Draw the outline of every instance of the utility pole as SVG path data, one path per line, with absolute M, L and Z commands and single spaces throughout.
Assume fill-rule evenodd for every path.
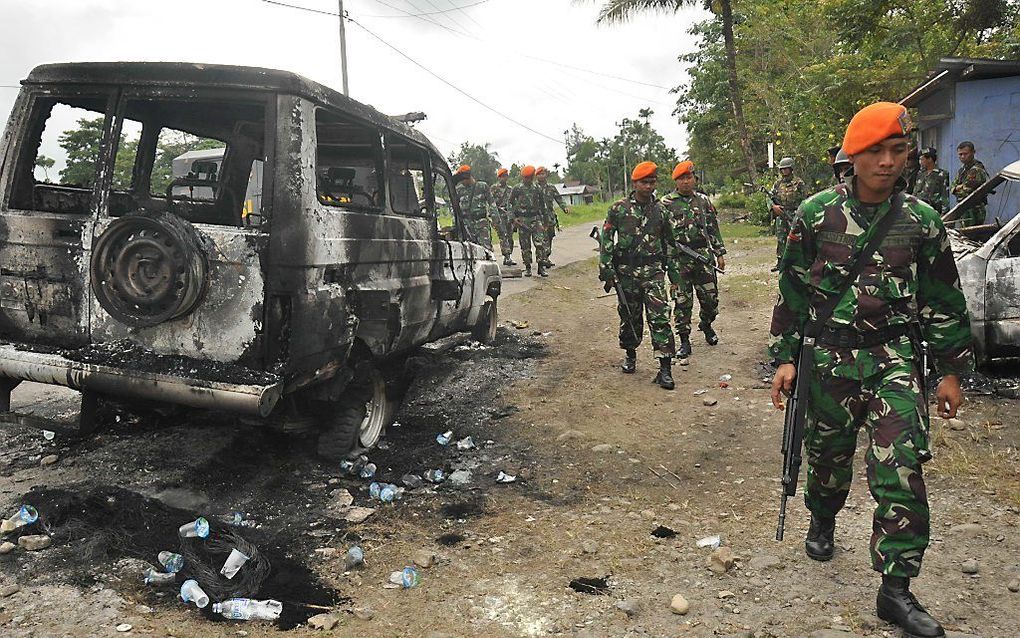
M 342 91 L 345 96 L 349 96 L 346 42 L 344 0 L 338 0 L 339 26 L 340 49 L 342 80 Z

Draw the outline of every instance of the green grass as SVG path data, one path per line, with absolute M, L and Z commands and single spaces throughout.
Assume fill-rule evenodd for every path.
M 743 222 L 730 222 L 721 224 L 720 227 L 724 240 L 766 237 L 771 237 L 772 235 L 769 229 L 749 223 Z

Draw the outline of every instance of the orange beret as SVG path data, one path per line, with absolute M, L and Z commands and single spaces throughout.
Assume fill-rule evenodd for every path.
M 548 170 L 543 166 L 539 166 L 536 170 L 536 175 L 543 174 L 547 174 Z
M 526 165 L 521 169 L 521 173 L 522 177 L 532 177 L 535 175 L 536 171 L 535 167 L 530 165 Z
M 899 104 L 888 102 L 878 102 L 864 107 L 853 116 L 847 128 L 842 145 L 843 150 L 850 156 L 855 155 L 891 137 L 904 137 L 908 135 L 912 126 L 907 109 Z
M 465 164 L 466 165 L 462 165 L 456 170 L 455 175 L 459 175 L 465 173 L 471 172 L 471 168 L 470 166 Z
M 686 160 L 677 164 L 672 173 L 672 179 L 676 180 L 680 177 L 688 173 L 692 173 L 694 165 L 692 161 Z
M 509 171 L 505 168 L 499 168 L 497 172 L 497 177 L 500 177 L 505 175 L 509 175 Z
M 655 176 L 658 167 L 655 163 L 648 161 L 640 163 L 632 170 L 631 181 L 638 181 L 650 176 Z

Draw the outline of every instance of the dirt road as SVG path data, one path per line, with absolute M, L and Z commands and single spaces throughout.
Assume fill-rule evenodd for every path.
M 0 556 L 0 588 L 17 582 L 21 590 L 0 599 L 0 624 L 7 636 L 113 636 L 118 623 L 133 625 L 129 634 L 229 636 L 277 634 L 273 625 L 214 623 L 174 599 L 174 590 L 149 589 L 139 582 L 140 569 L 174 536 L 181 517 L 242 511 L 257 527 L 246 531 L 275 565 L 265 592 L 284 601 L 290 635 L 314 635 L 304 622 L 310 614 L 334 608 L 338 621 L 334 636 L 636 636 L 875 637 L 900 635 L 873 615 L 876 575 L 868 561 L 871 503 L 861 471 L 837 527 L 837 556 L 825 565 L 808 560 L 801 549 L 807 518 L 800 498 L 793 501 L 784 544 L 775 542 L 781 418 L 768 404 L 761 363 L 775 281 L 768 271 L 771 243 L 765 238 L 732 241 L 722 288 L 721 344 L 713 349 L 698 340 L 690 364 L 676 370 L 677 390 L 668 393 L 651 384 L 654 363 L 646 343 L 636 375 L 620 375 L 613 299 L 601 298 L 591 259 L 560 268 L 525 292 L 500 300 L 503 318 L 525 328 L 504 328 L 494 348 L 467 347 L 424 361 L 386 448 L 369 455 L 386 481 L 440 466 L 464 481 L 413 490 L 359 524 L 342 522 L 336 506 L 346 488 L 359 504 L 371 504 L 366 485 L 270 435 L 216 415 L 113 413 L 104 432 L 90 441 L 44 440 L 37 432 L 6 427 L 0 434 L 0 503 L 7 512 L 34 488 L 45 504 L 68 503 L 65 517 L 54 516 L 52 548 Z M 955 636 L 1012 637 L 1020 623 L 1020 595 L 1007 589 L 1020 575 L 1017 402 L 972 394 L 959 424 L 936 427 L 936 459 L 927 467 L 933 519 L 932 544 L 915 591 Z M 414 589 L 386 589 L 387 577 L 423 553 L 437 556 Z M 710 550 L 696 547 L 697 539 L 717 533 L 739 559 L 725 574 L 707 568 Z M 436 444 L 434 436 L 447 429 L 474 439 L 479 449 L 462 451 Z M 343 554 L 355 542 L 365 549 L 366 566 L 345 573 Z M 685 616 L 669 610 L 675 593 L 690 603 Z M 512 484 L 496 483 L 499 470 L 518 477 Z M 961 565 L 976 559 L 977 574 L 963 574 Z M 57 463 L 40 468 L 41 457 L 57 453 Z M 57 413 L 70 408 L 57 401 L 45 408 Z M 733 375 L 725 389 L 718 384 L 722 374 Z

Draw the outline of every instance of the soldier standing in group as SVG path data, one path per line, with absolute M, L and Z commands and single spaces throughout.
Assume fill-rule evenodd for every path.
M 916 146 L 912 144 L 909 151 L 903 177 L 907 184 L 906 193 L 912 193 L 914 189 L 920 169 L 919 158 L 919 152 Z
M 958 203 L 968 196 L 988 180 L 989 176 L 983 164 L 975 158 L 975 145 L 969 141 L 963 141 L 958 146 L 957 151 L 961 165 L 953 185 L 952 192 L 956 197 Z M 964 213 L 960 218 L 963 226 L 971 226 L 984 224 L 987 214 L 987 198 L 983 199 Z
M 651 162 L 642 162 L 633 169 L 631 179 L 635 190 L 609 208 L 600 237 L 600 260 L 599 279 L 605 283 L 607 293 L 614 285 L 618 292 L 618 311 L 620 319 L 619 344 L 626 354 L 622 367 L 623 373 L 634 373 L 636 369 L 636 351 L 643 339 L 643 315 L 647 316 L 653 348 L 660 362 L 660 369 L 653 382 L 668 390 L 674 389 L 671 367 L 675 344 L 670 328 L 668 300 L 666 296 L 664 267 L 671 238 L 670 222 L 654 194 L 657 166 Z
M 508 206 L 514 218 L 514 223 L 518 230 L 518 236 L 524 264 L 524 276 L 528 277 L 532 276 L 532 243 L 538 266 L 538 276 L 548 277 L 545 265 L 548 261 L 548 248 L 544 222 L 545 214 L 542 191 L 534 181 L 536 170 L 534 166 L 528 165 L 521 170 L 522 182 L 512 189 Z
M 695 191 L 696 183 L 693 161 L 684 161 L 677 165 L 672 174 L 677 188 L 662 198 L 660 203 L 670 222 L 672 239 L 667 268 L 674 305 L 675 329 L 680 341 L 677 357 L 688 358 L 692 350 L 690 340 L 692 312 L 695 292 L 699 302 L 700 329 L 709 345 L 717 345 L 719 340 L 711 325 L 718 315 L 718 290 L 715 266 L 725 269 L 725 250 L 715 209 L 706 196 Z M 701 256 L 700 260 L 679 249 L 681 244 Z
M 543 193 L 543 203 L 546 215 L 546 220 L 548 257 L 545 266 L 552 267 L 551 256 L 553 241 L 560 224 L 554 208 L 554 204 L 559 206 L 565 215 L 569 213 L 562 197 L 557 190 L 554 185 L 548 183 L 548 170 L 544 167 L 539 167 L 536 171 L 536 179 Z
M 489 185 L 473 178 L 470 165 L 461 165 L 454 174 L 456 193 L 468 232 L 469 240 L 482 245 L 492 250 L 490 218 L 495 212 L 491 196 Z
M 852 165 L 846 153 L 840 148 L 832 164 L 832 168 L 834 176 L 833 186 L 838 185 L 842 183 L 845 175 Z
M 779 167 L 781 177 L 773 186 L 771 193 L 773 203 L 772 207 L 777 241 L 777 261 L 776 266 L 772 268 L 773 272 L 778 271 L 794 214 L 803 199 L 808 196 L 807 187 L 801 179 L 793 175 L 794 161 L 791 157 L 785 157 L 780 160 Z
M 921 151 L 919 158 L 921 169 L 912 192 L 915 196 L 929 204 L 941 215 L 948 211 L 949 199 L 949 176 L 947 171 L 937 167 L 937 151 L 933 148 L 926 148 Z
M 942 379 L 936 391 L 939 417 L 953 418 L 962 400 L 959 377 L 974 368 L 969 318 L 947 232 L 939 216 L 929 205 L 901 192 L 908 149 L 909 115 L 902 105 L 882 101 L 860 110 L 849 123 L 843 145 L 853 164 L 845 183 L 812 196 L 800 206 L 782 263 L 778 301 L 773 313 L 769 351 L 778 366 L 772 386 L 772 402 L 781 409 L 781 394 L 791 392 L 796 375 L 810 375 L 799 401 L 806 401 L 805 452 L 809 467 L 804 499 L 812 517 L 804 548 L 810 558 L 826 562 L 834 556 L 834 522 L 850 491 L 858 428 L 863 425 L 870 437 L 866 457 L 868 483 L 877 506 L 874 512 L 870 562 L 883 576 L 876 603 L 879 617 L 900 626 L 910 636 L 929 638 L 944 637 L 944 631 L 909 592 L 909 579 L 918 575 L 929 539 L 930 517 L 921 464 L 930 459 L 928 407 L 921 364 L 925 340 Z M 862 265 L 854 266 L 854 258 L 875 235 L 887 229 L 878 249 Z M 813 324 L 821 309 L 835 308 L 823 326 Z M 809 349 L 801 370 L 795 363 L 802 348 Z M 857 273 L 845 289 L 847 273 Z
M 497 183 L 491 186 L 490 193 L 497 212 L 497 233 L 499 237 L 501 251 L 503 256 L 503 265 L 515 267 L 516 263 L 512 260 L 514 224 L 513 217 L 509 208 L 511 189 L 508 183 L 509 171 L 503 167 L 497 170 Z

